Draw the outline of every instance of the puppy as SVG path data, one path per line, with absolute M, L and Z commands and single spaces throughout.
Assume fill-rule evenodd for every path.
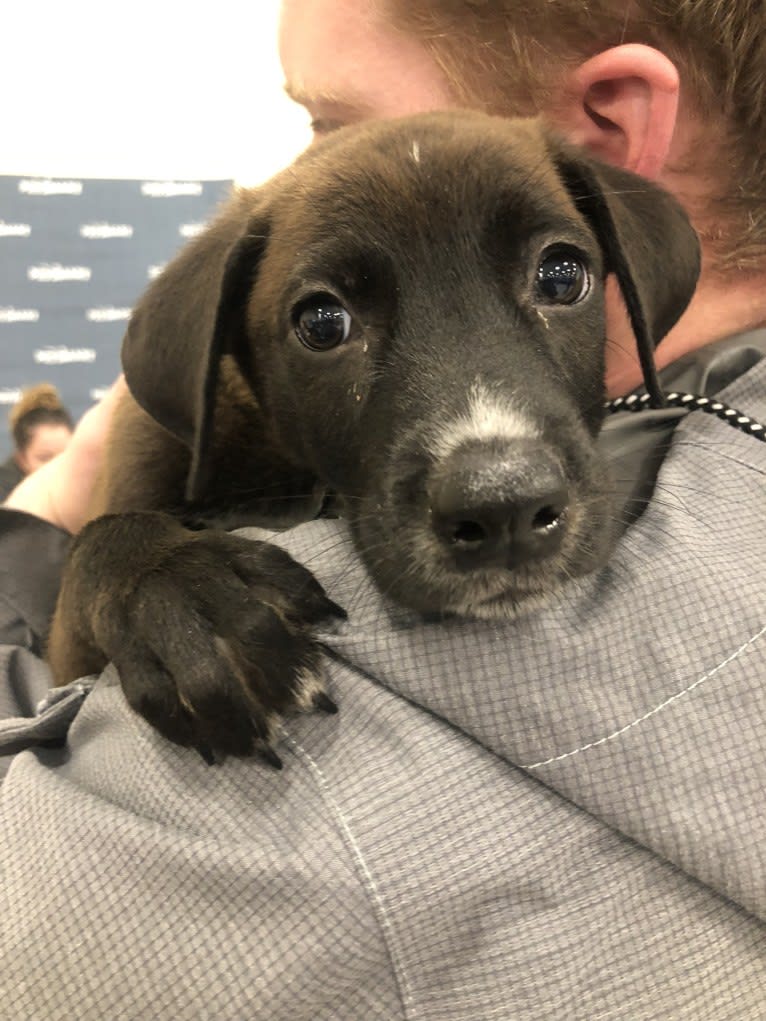
M 334 708 L 324 691 L 312 627 L 327 614 L 342 614 L 308 571 L 275 546 L 238 539 L 221 528 L 313 517 L 332 493 L 372 576 L 388 596 L 422 614 L 502 618 L 605 562 L 612 546 L 611 484 L 596 444 L 604 406 L 604 278 L 616 273 L 630 315 L 650 390 L 654 385 L 651 350 L 682 314 L 693 292 L 700 267 L 697 239 L 680 207 L 665 192 L 622 170 L 598 164 L 533 121 L 512 121 L 470 113 L 441 113 L 343 129 L 315 146 L 262 189 L 237 192 L 206 232 L 183 250 L 137 304 L 122 356 L 131 396 L 119 408 L 92 521 L 75 541 L 65 573 L 48 652 L 56 679 L 63 683 L 115 661 L 129 703 L 167 737 L 210 754 L 270 752 L 275 719 L 295 709 Z

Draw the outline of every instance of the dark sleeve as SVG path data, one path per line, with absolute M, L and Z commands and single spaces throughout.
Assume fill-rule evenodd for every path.
M 85 695 L 85 688 L 81 684 L 75 693 L 66 689 L 49 692 L 51 681 L 48 668 L 42 657 L 45 639 L 55 605 L 63 564 L 71 538 L 69 534 L 31 515 L 0 507 L 0 779 L 6 774 L 13 753 L 33 744 L 65 736 L 67 726 Z M 51 701 L 51 706 L 42 712 L 41 700 Z
M 5 500 L 25 476 L 12 457 L 0 465 L 0 502 Z
M 0 644 L 23 647 L 40 656 L 55 605 L 63 565 L 71 537 L 68 533 L 36 517 L 14 510 L 0 508 Z

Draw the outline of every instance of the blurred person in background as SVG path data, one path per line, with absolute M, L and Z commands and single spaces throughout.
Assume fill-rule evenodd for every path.
M 55 386 L 48 383 L 41 383 L 22 390 L 20 399 L 13 407 L 8 418 L 14 443 L 14 452 L 0 467 L 0 501 L 4 500 L 21 480 L 51 460 L 66 448 L 73 433 L 73 421 Z

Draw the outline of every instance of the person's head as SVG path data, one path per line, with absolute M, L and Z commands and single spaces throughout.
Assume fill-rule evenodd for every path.
M 23 391 L 20 400 L 13 408 L 9 417 L 15 447 L 14 458 L 23 472 L 29 474 L 64 450 L 70 439 L 73 429 L 71 416 L 63 404 L 56 388 L 49 384 L 41 384 Z
M 552 0 L 543 3 L 518 0 L 283 0 L 281 50 L 289 91 L 308 108 L 318 133 L 366 117 L 385 117 L 450 106 L 465 106 L 505 115 L 544 114 L 574 140 L 587 145 L 603 158 L 664 182 L 686 204 L 703 239 L 708 263 L 724 274 L 733 269 L 763 269 L 766 256 L 766 37 L 761 4 L 746 0 Z

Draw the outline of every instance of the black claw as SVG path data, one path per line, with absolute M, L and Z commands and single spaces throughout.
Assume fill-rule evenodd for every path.
M 348 615 L 346 610 L 330 599 L 326 599 L 327 610 L 328 614 L 336 617 L 342 620 L 348 619 Z
M 316 709 L 323 711 L 329 714 L 337 714 L 338 710 L 338 706 L 323 692 L 319 692 L 314 697 L 313 702 Z
M 216 759 L 214 754 L 208 746 L 202 743 L 198 744 L 196 749 L 204 761 L 208 766 L 212 766 L 216 764 Z
M 283 768 L 283 762 L 276 752 L 271 747 L 266 747 L 261 750 L 261 754 L 265 761 L 274 768 L 280 770 Z

